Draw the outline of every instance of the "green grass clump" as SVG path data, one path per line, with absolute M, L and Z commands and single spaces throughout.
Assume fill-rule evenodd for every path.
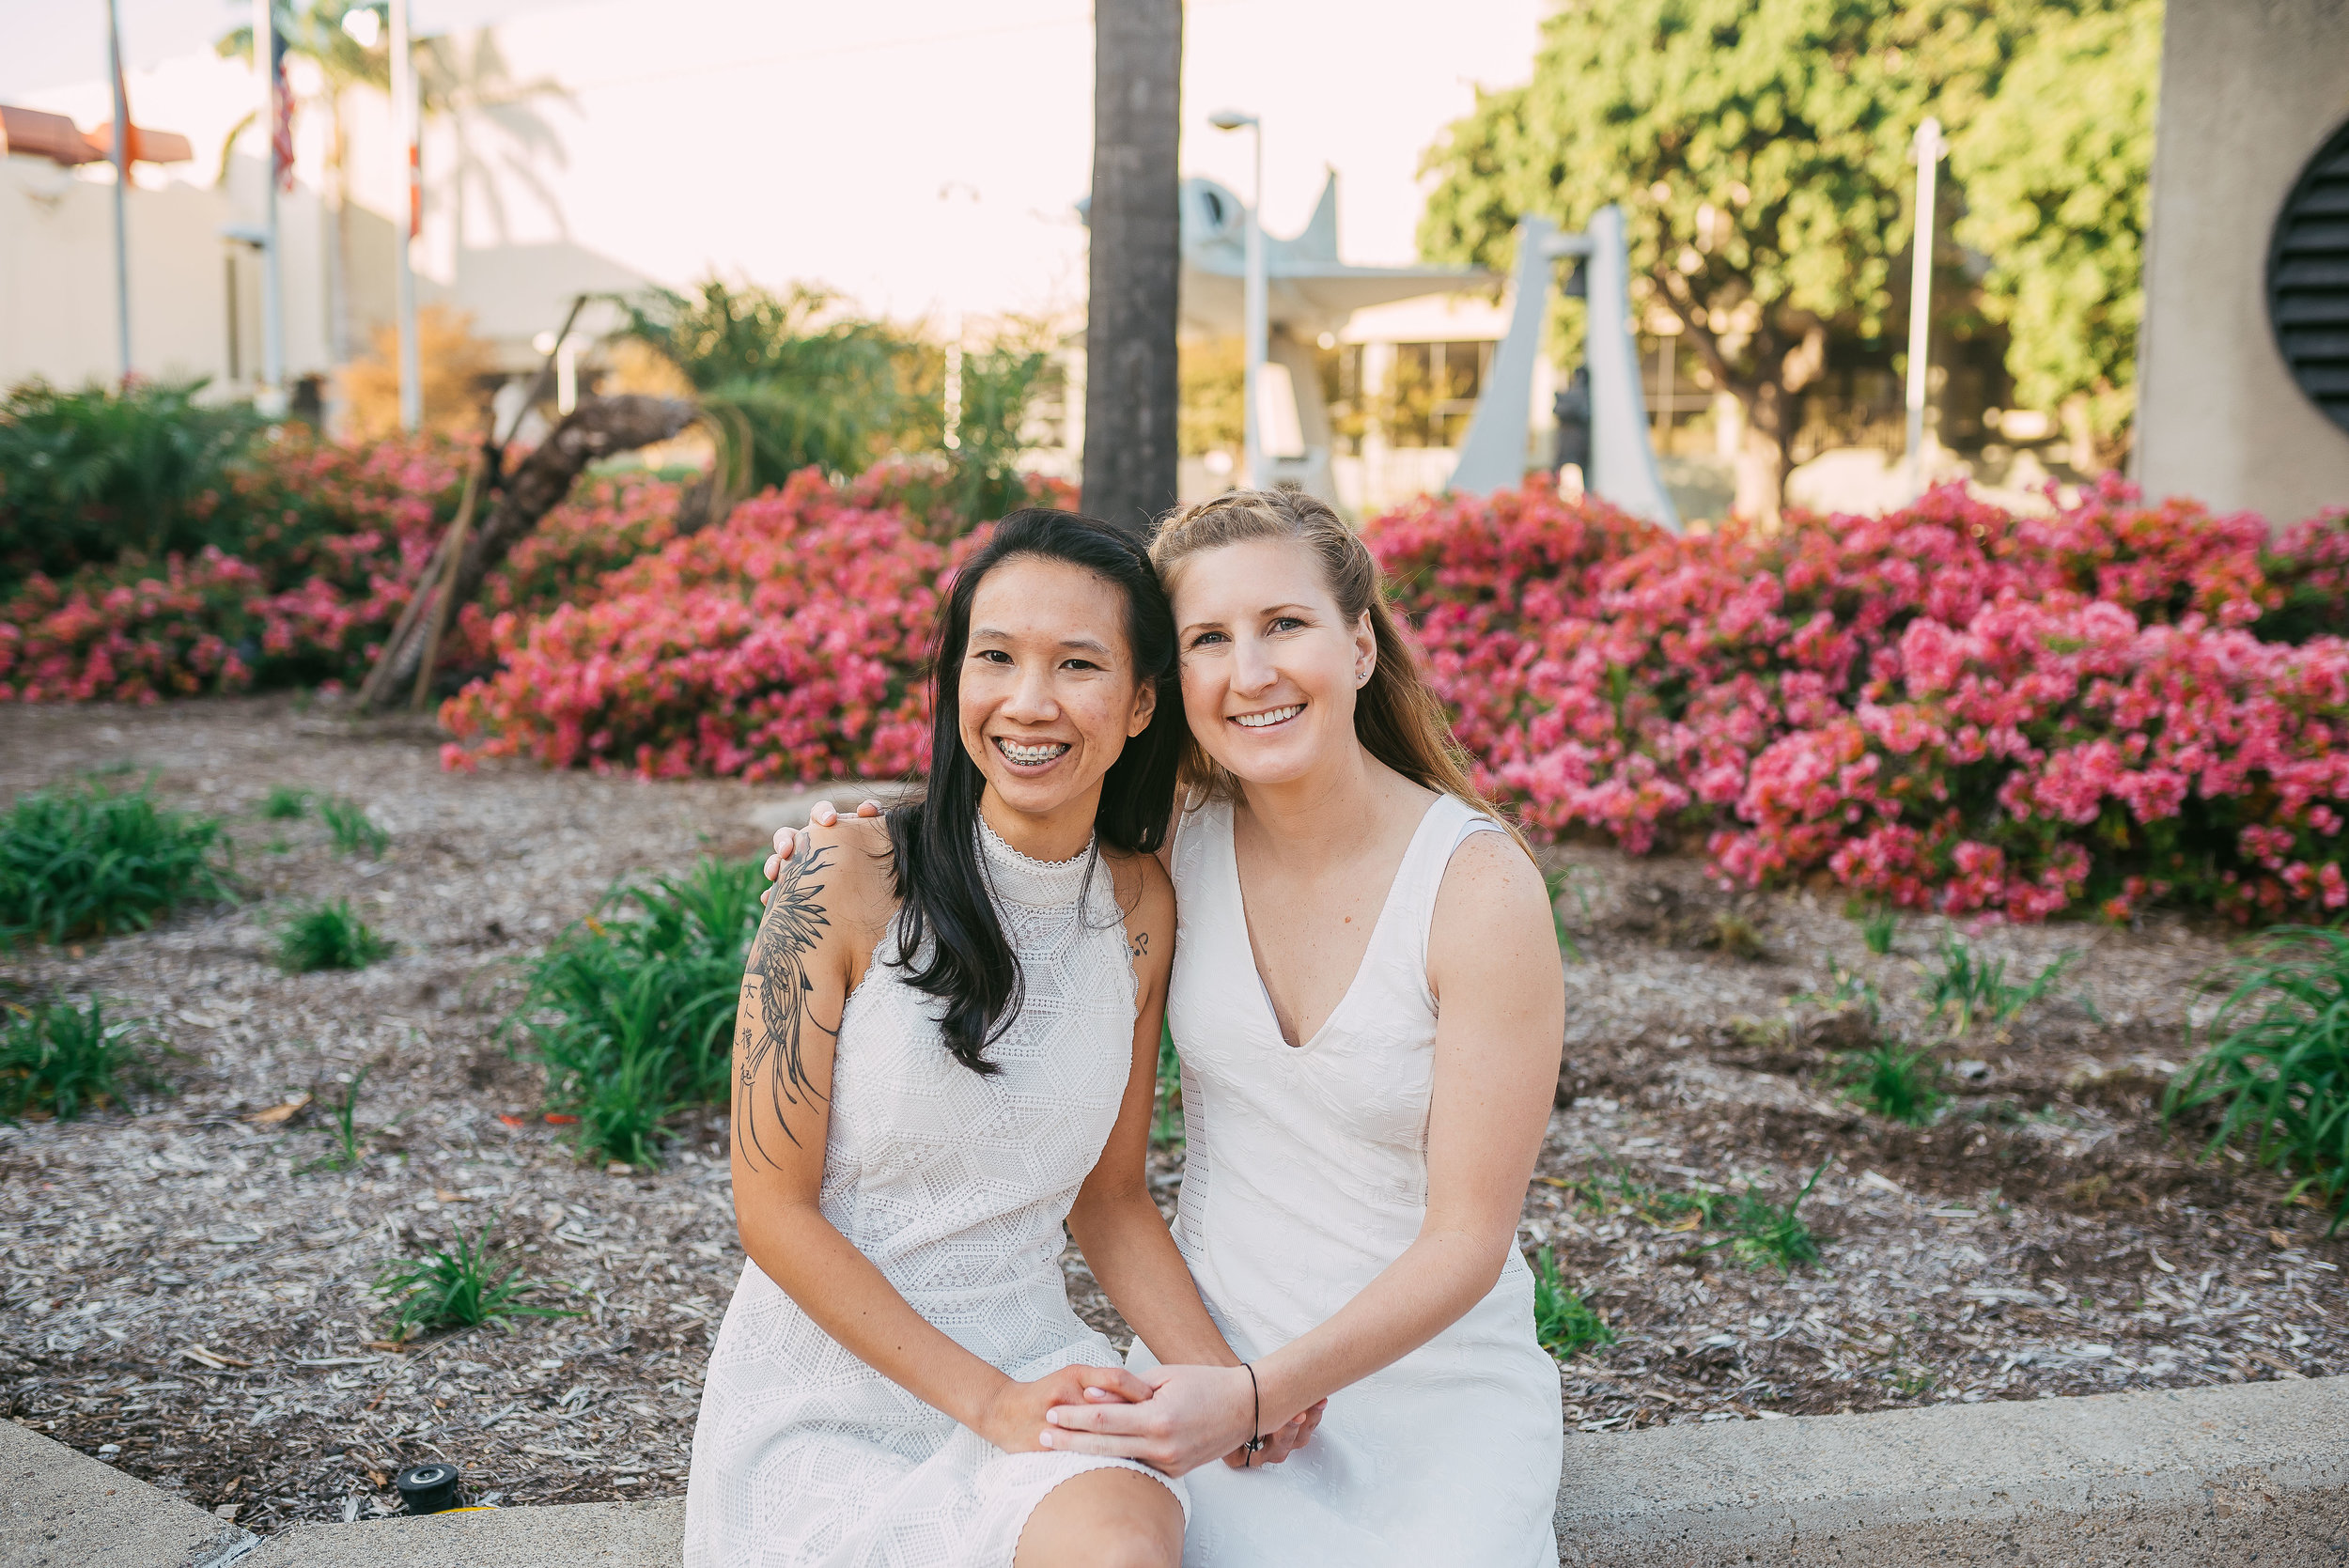
M 279 930 L 277 963 L 290 973 L 303 973 L 325 970 L 358 970 L 388 955 L 394 946 L 355 915 L 347 898 L 297 908 Z
M 1171 1025 L 1162 1023 L 1157 1068 L 1155 1110 L 1151 1132 L 1151 1142 L 1156 1146 L 1179 1148 L 1185 1146 L 1184 1113 L 1181 1088 L 1180 1058 L 1171 1035 Z
M 1773 1265 L 1789 1274 L 1796 1265 L 1815 1263 L 1820 1256 L 1815 1237 L 1798 1217 L 1799 1204 L 1809 1196 L 1829 1161 L 1823 1161 L 1790 1203 L 1779 1206 L 1750 1189 L 1737 1195 L 1723 1224 L 1729 1234 L 1708 1246 L 1727 1246 L 1740 1262 L 1751 1267 Z
M 1849 1052 L 1843 1057 L 1841 1069 L 1843 1081 L 1855 1098 L 1890 1119 L 1917 1126 L 1928 1126 L 1948 1097 L 1940 1089 L 1940 1064 L 1928 1048 L 1910 1048 L 1896 1041 L 1881 1041 L 1869 1049 Z
M 380 860 L 389 844 L 391 834 L 370 817 L 364 807 L 347 798 L 330 797 L 320 802 L 320 815 L 328 828 L 335 847 L 340 853 Z
M 1538 1341 L 1555 1358 L 1563 1361 L 1582 1351 L 1613 1343 L 1616 1337 L 1601 1316 L 1563 1282 L 1551 1249 L 1544 1247 L 1533 1259 L 1535 1327 Z
M 1559 907 L 1568 892 L 1573 892 L 1580 902 L 1583 912 L 1587 917 L 1589 906 L 1588 893 L 1579 884 L 1573 865 L 1545 873 L 1544 879 L 1553 919 L 1554 933 L 1562 955 L 1570 961 L 1579 962 L 1583 955 L 1579 944 L 1567 925 Z
M 2164 1099 L 2165 1116 L 2209 1105 L 2224 1110 L 2208 1150 L 2232 1142 L 2248 1143 L 2258 1164 L 2296 1173 L 2295 1197 L 2308 1192 L 2333 1210 L 2328 1235 L 2349 1219 L 2349 932 L 2335 928 L 2286 927 L 2274 931 L 2235 970 L 2236 984 L 2203 1032 L 2201 1054 L 2172 1080 Z
M 1629 1213 L 1646 1223 L 1666 1229 L 1692 1229 L 1711 1224 L 1719 1206 L 1727 1201 L 1727 1194 L 1705 1189 L 1672 1189 L 1647 1183 L 1619 1164 L 1604 1173 L 1585 1176 L 1565 1185 L 1579 1205 L 1602 1216 L 1613 1210 Z
M 299 1173 L 317 1169 L 349 1170 L 360 1165 L 366 1152 L 355 1127 L 355 1108 L 368 1070 L 362 1066 L 345 1092 L 339 1104 L 333 1108 L 334 1120 L 329 1129 L 337 1141 L 327 1154 L 300 1167 Z
M 1862 913 L 1859 921 L 1863 941 L 1869 953 L 1880 956 L 1890 955 L 1893 950 L 1898 933 L 1898 914 L 1891 905 L 1878 904 L 1868 907 Z
M 748 952 L 763 910 L 758 896 L 767 885 L 758 862 L 704 860 L 686 875 L 614 893 L 604 907 L 634 907 L 621 918 L 592 917 L 564 934 L 531 969 L 525 1000 L 509 1020 L 548 1070 L 547 1109 L 578 1119 L 575 1140 L 583 1156 L 638 1164 L 657 1164 L 664 1120 L 686 1105 L 731 1103 L 730 1059 L 736 1008 Z
M 147 784 L 119 793 L 86 784 L 37 791 L 20 797 L 0 820 L 0 943 L 29 938 L 54 942 L 146 928 L 181 902 L 227 896 L 231 890 L 226 868 L 214 860 L 223 844 L 219 820 L 158 807 Z
M 71 1121 L 87 1110 L 122 1103 L 131 1085 L 148 1077 L 148 1062 L 139 1046 L 137 1026 L 127 1022 L 109 1024 L 101 1002 L 93 999 L 85 1010 L 66 1003 L 43 1003 L 29 1009 L 12 1009 L 0 1032 L 0 1121 L 13 1123 L 29 1114 Z
M 500 1268 L 487 1243 L 495 1223 L 494 1217 L 471 1237 L 459 1229 L 453 1243 L 420 1260 L 399 1259 L 384 1264 L 372 1288 L 386 1299 L 388 1314 L 399 1338 L 441 1328 L 473 1327 L 490 1321 L 521 1315 L 552 1317 L 579 1315 L 571 1312 L 522 1304 L 520 1298 L 541 1287 L 540 1281 L 519 1277 L 520 1260 L 509 1256 Z
M 1945 936 L 1937 950 L 1939 966 L 1926 970 L 1923 999 L 1932 1014 L 1948 1017 L 1953 1033 L 1962 1035 L 1972 1022 L 1983 1019 L 1996 1025 L 2010 1021 L 2043 997 L 2078 955 L 2068 952 L 2025 985 L 2006 980 L 2006 960 L 1977 954 L 1953 936 Z
M 308 791 L 282 784 L 272 787 L 261 808 L 263 818 L 271 820 L 293 820 L 307 816 L 311 796 Z

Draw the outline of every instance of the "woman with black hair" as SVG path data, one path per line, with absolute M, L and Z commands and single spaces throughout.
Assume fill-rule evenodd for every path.
M 714 1347 L 693 1442 L 684 1553 L 688 1568 L 868 1564 L 1174 1568 L 1188 1505 L 1181 1480 L 1132 1460 L 1049 1452 L 1046 1411 L 1088 1398 L 1147 1398 L 1150 1391 L 1070 1310 L 1059 1264 L 1064 1219 L 1105 1288 L 1137 1328 L 1169 1343 L 1221 1342 L 1143 1179 L 1174 928 L 1173 891 L 1156 851 L 1169 818 L 1181 744 L 1171 611 L 1140 542 L 1096 520 L 1041 509 L 1013 513 L 958 574 L 941 613 L 935 655 L 934 770 L 920 802 L 818 832 L 776 888 L 749 961 L 738 1017 L 732 1163 L 738 1225 L 749 1261 Z M 1312 1426 L 1309 1412 L 1252 1458 L 1278 1458 Z

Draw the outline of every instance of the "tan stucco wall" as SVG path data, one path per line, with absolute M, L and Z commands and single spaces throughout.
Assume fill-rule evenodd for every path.
M 2133 474 L 2153 496 L 2189 495 L 2224 510 L 2251 509 L 2280 525 L 2349 502 L 2349 435 L 2326 418 L 2291 380 L 2267 319 L 2263 277 L 2276 215 L 2309 158 L 2349 114 L 2349 0 L 2168 0 L 2146 269 L 2146 316 L 2139 349 L 2139 398 Z

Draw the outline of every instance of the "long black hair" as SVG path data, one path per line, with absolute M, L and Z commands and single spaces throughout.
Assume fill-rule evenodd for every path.
M 1065 562 L 1094 573 L 1118 589 L 1126 600 L 1126 635 L 1137 679 L 1157 689 L 1158 703 L 1147 728 L 1128 741 L 1105 774 L 1095 823 L 1096 844 L 1131 854 L 1156 851 L 1168 828 L 1186 729 L 1175 676 L 1175 640 L 1171 604 L 1139 537 L 1100 520 L 1057 509 L 1022 508 L 1001 520 L 988 542 L 957 571 L 939 617 L 932 655 L 933 725 L 930 775 L 923 798 L 891 810 L 885 822 L 894 851 L 895 893 L 900 902 L 894 961 L 913 987 L 940 1000 L 945 1043 L 958 1062 L 983 1075 L 1000 1070 L 982 1053 L 1016 1016 L 1023 990 L 1019 963 L 997 913 L 979 858 L 977 836 L 984 776 L 961 742 L 958 695 L 972 601 L 980 582 L 997 567 L 1020 556 Z

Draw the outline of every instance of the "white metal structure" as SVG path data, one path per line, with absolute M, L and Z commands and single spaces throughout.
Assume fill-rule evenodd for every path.
M 1921 494 L 1925 487 L 1924 415 L 1928 390 L 1929 324 L 1936 221 L 1937 163 L 1948 150 L 1937 117 L 1928 116 L 1919 127 L 1912 145 L 1918 168 L 1906 387 L 1906 458 L 1908 488 L 1912 495 Z
M 1627 255 L 1621 210 L 1611 204 L 1599 210 L 1585 231 L 1561 235 L 1548 219 L 1531 215 L 1519 221 L 1510 327 L 1499 348 L 1447 489 L 1454 492 L 1486 492 L 1520 486 L 1528 467 L 1532 378 L 1557 262 L 1571 256 L 1584 258 L 1588 304 L 1585 352 L 1591 380 L 1592 460 L 1585 489 L 1628 512 L 1679 531 L 1681 520 L 1656 468 L 1628 303 Z
M 127 195 L 132 163 L 130 120 L 125 87 L 117 0 L 107 0 L 111 82 L 113 101 L 112 161 L 116 176 L 113 198 L 113 235 L 116 270 L 118 378 L 125 390 L 133 372 L 129 305 L 130 285 L 127 253 Z
M 1261 216 L 1263 190 L 1263 132 L 1259 116 L 1226 109 L 1210 116 L 1210 124 L 1221 131 L 1250 130 L 1252 134 L 1253 174 L 1252 194 L 1244 214 L 1244 467 L 1248 484 L 1258 487 L 1268 481 L 1264 462 L 1265 449 L 1263 420 L 1264 369 L 1268 336 L 1266 262 Z
M 286 410 L 282 253 L 279 209 L 281 169 L 277 165 L 276 140 L 279 109 L 272 0 L 254 0 L 253 23 L 255 69 L 260 90 L 258 129 L 262 144 L 263 192 L 262 294 L 261 310 L 262 363 L 254 398 L 255 408 L 268 418 L 282 415 Z
M 401 173 L 402 208 L 394 223 L 397 267 L 397 306 L 399 362 L 399 411 L 402 429 L 412 432 L 420 427 L 422 411 L 420 352 L 417 335 L 415 286 L 411 253 L 420 204 L 419 111 L 410 28 L 409 0 L 389 0 L 391 95 L 403 166 Z

